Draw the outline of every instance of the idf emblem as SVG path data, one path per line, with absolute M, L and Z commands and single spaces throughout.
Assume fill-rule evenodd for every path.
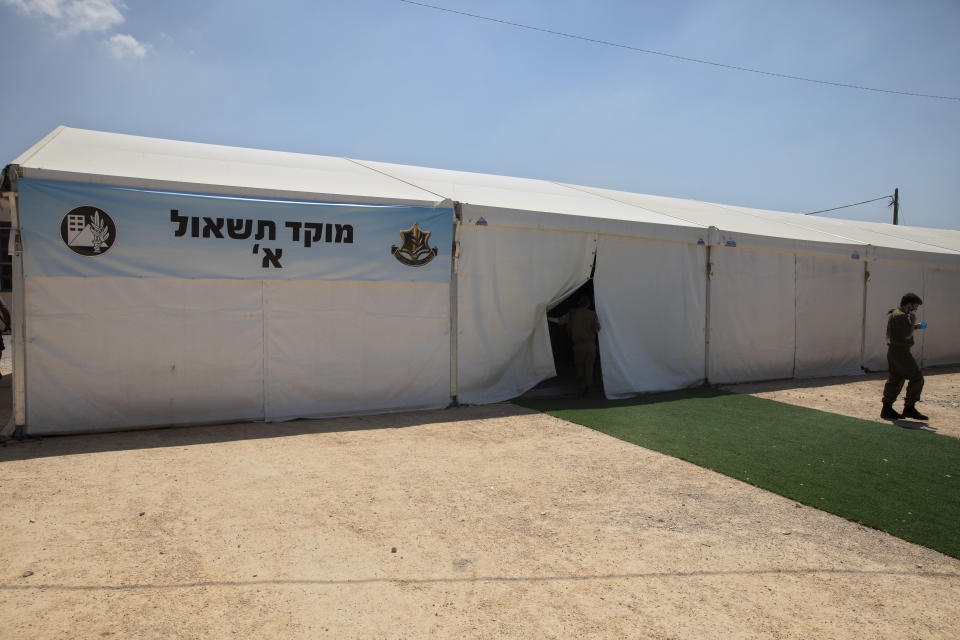
M 66 214 L 61 222 L 60 229 L 62 240 L 72 251 L 85 256 L 94 256 L 103 254 L 113 245 L 116 239 L 116 226 L 113 220 L 104 210 L 91 206 L 81 206 L 73 209 Z
M 431 232 L 421 230 L 417 222 L 409 230 L 399 232 L 403 240 L 401 246 L 393 245 L 391 252 L 397 260 L 406 265 L 416 267 L 425 265 L 438 255 L 438 248 L 429 246 L 429 239 Z

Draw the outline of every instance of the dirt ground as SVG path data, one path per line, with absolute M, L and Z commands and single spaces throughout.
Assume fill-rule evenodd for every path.
M 255 423 L 53 438 L 10 443 L 0 448 L 0 638 L 857 638 L 957 638 L 957 604 L 960 600 L 960 561 L 810 508 L 707 470 L 514 405 L 502 404 L 440 411 L 270 424 Z M 876 379 L 779 384 L 761 393 L 813 406 L 862 411 L 870 419 L 877 410 Z M 957 430 L 957 408 L 934 403 L 942 383 L 945 403 L 957 402 L 957 371 L 928 376 L 930 427 L 944 433 Z M 10 378 L 0 379 L 0 405 L 9 414 Z
M 886 380 L 886 373 L 872 373 L 863 376 L 822 378 L 807 380 L 786 380 L 726 386 L 722 388 L 740 393 L 747 393 L 777 401 L 884 423 L 879 417 L 883 387 Z M 948 367 L 932 367 L 923 369 L 925 380 L 921 401 L 917 405 L 918 410 L 930 419 L 925 422 L 910 420 L 899 420 L 894 423 L 904 428 L 920 429 L 960 438 L 960 366 Z M 895 406 L 897 410 L 902 410 L 902 392 Z

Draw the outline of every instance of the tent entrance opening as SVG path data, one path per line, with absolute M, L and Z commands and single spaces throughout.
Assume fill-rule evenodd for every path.
M 557 375 L 541 383 L 525 395 L 556 396 L 595 395 L 603 390 L 597 338 L 591 319 L 595 319 L 593 280 L 590 279 L 547 312 L 552 351 Z M 592 349 L 589 343 L 583 344 L 587 336 L 592 343 Z M 589 310 L 584 315 L 578 308 Z

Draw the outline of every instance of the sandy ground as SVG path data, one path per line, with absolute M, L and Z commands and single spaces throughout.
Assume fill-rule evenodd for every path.
M 886 373 L 873 373 L 862 376 L 821 378 L 808 380 L 786 380 L 726 386 L 722 388 L 740 393 L 747 393 L 782 402 L 879 422 L 882 392 L 886 378 Z M 923 369 L 925 380 L 921 401 L 917 405 L 918 410 L 930 419 L 925 422 L 910 420 L 900 420 L 893 422 L 904 428 L 920 429 L 960 438 L 960 366 L 948 367 L 935 367 Z M 902 411 L 903 391 L 894 408 Z
M 0 449 L 0 638 L 873 638 L 957 638 L 957 604 L 960 600 L 960 561 L 824 513 L 726 477 L 548 416 L 504 404 L 439 411 L 276 424 L 244 424 L 67 437 L 9 443 Z M 10 378 L 0 379 L 0 405 L 9 414 Z M 795 390 L 830 398 L 837 384 Z

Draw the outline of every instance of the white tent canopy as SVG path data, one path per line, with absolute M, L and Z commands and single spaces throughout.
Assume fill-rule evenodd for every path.
M 915 350 L 925 365 L 960 362 L 960 232 L 838 220 L 534 180 L 326 157 L 170 141 L 60 127 L 10 164 L 4 178 L 13 212 L 15 380 L 15 423 L 33 434 L 248 419 L 269 420 L 446 406 L 452 401 L 475 403 L 508 400 L 555 374 L 545 313 L 593 276 L 604 392 L 610 398 L 700 384 L 857 373 L 884 368 L 884 315 L 908 289 L 926 299 L 921 311 L 930 326 Z M 109 238 L 107 250 L 90 238 L 92 229 Z M 101 223 L 107 217 L 116 223 L 112 234 Z
M 323 201 L 377 203 L 436 204 L 443 198 L 393 178 L 369 170 L 348 159 L 173 141 L 60 127 L 12 162 L 20 167 L 25 178 L 83 182 L 138 188 L 262 197 L 293 198 Z

